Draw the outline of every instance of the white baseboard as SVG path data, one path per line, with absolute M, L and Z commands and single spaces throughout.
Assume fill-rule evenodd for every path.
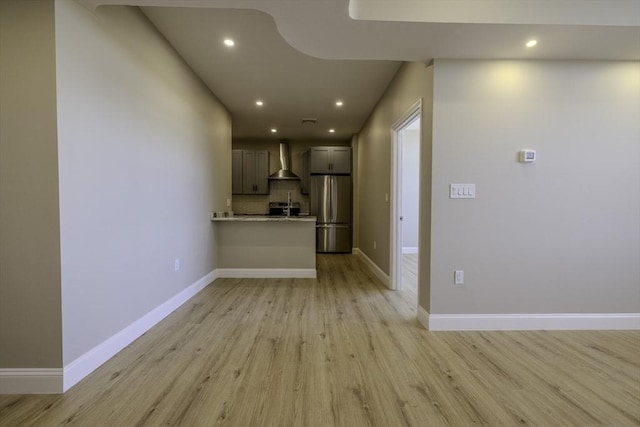
M 14 369 L 10 368 L 8 369 L 0 369 L 0 394 L 58 394 L 63 392 L 63 368 L 53 368 L 49 369 L 37 368 Z
M 293 268 L 275 269 L 266 268 L 262 269 L 246 268 L 218 268 L 216 271 L 219 278 L 317 278 L 317 269 L 297 269 Z
M 203 289 L 218 277 L 216 269 L 203 277 L 167 301 L 143 316 L 122 330 L 79 357 L 64 367 L 64 378 L 62 392 L 66 391 L 124 348 L 158 323 Z
M 405 254 L 415 254 L 419 253 L 419 248 L 417 247 L 403 247 L 402 249 L 402 253 Z
M 572 313 L 568 314 L 430 314 L 428 321 L 429 331 L 454 331 L 503 330 L 631 330 L 640 329 L 640 313 L 597 313 L 593 314 Z
M 388 275 L 382 270 L 362 251 L 358 248 L 353 248 L 353 253 L 360 256 L 365 262 L 372 272 L 378 277 L 380 281 L 382 281 L 385 286 L 390 287 L 390 279 Z
M 417 315 L 417 319 L 420 324 L 426 329 L 429 330 L 429 314 L 423 307 L 419 306 L 418 305 Z

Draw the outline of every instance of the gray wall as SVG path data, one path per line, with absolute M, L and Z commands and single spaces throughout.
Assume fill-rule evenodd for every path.
M 434 74 L 433 153 L 433 207 L 431 297 L 431 313 L 611 313 L 640 312 L 640 63 L 535 61 L 454 61 L 436 60 Z M 448 185 L 453 182 L 476 183 L 478 197 L 474 200 L 452 200 L 448 198 Z M 525 148 L 537 149 L 538 161 L 533 164 L 517 163 L 517 152 Z M 453 269 L 464 269 L 466 285 L 462 287 L 453 287 Z
M 56 28 L 62 277 L 64 361 L 66 365 L 212 271 L 216 266 L 215 228 L 209 220 L 209 211 L 225 209 L 226 198 L 231 197 L 231 123 L 229 114 L 136 7 L 100 7 L 93 13 L 72 1 L 58 1 L 56 5 Z M 174 259 L 180 259 L 181 270 L 174 272 Z
M 421 130 L 422 142 L 420 155 L 421 167 L 421 193 L 420 197 L 421 223 L 419 247 L 420 251 L 419 261 L 420 269 L 419 304 L 428 310 L 430 293 L 429 286 L 431 204 L 431 128 L 432 86 L 433 70 L 422 63 L 406 63 L 401 68 L 382 97 L 358 136 L 358 186 L 357 190 L 358 210 L 358 247 L 387 274 L 389 274 L 390 251 L 390 205 L 385 200 L 385 194 L 390 194 L 391 138 L 391 129 L 395 122 L 404 116 L 418 100 L 423 99 L 423 115 L 421 119 Z M 377 242 L 377 249 L 373 250 L 373 241 Z
M 62 368 L 61 289 L 60 256 L 56 119 L 54 4 L 48 1 L 4 1 L 0 2 L 0 368 Z

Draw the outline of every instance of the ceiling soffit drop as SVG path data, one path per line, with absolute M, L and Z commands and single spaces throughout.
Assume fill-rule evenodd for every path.
M 434 58 L 471 59 L 640 60 L 640 0 L 359 0 L 77 0 L 92 9 L 102 5 L 138 5 L 159 30 L 232 113 L 234 138 L 346 139 L 360 129 L 399 66 L 399 61 L 428 61 Z M 225 50 L 220 41 L 227 36 L 237 37 L 237 43 L 233 51 Z M 318 118 L 317 126 L 302 125 L 302 117 Z M 533 38 L 539 42 L 535 49 L 526 49 L 523 43 Z M 345 100 L 342 110 L 334 107 L 337 99 Z M 256 109 L 255 100 L 264 99 L 264 108 Z M 278 132 L 271 134 L 270 128 L 277 128 Z M 335 133 L 328 135 L 329 128 L 335 129 Z
M 421 61 L 439 58 L 623 60 L 640 60 L 640 16 L 634 12 L 640 9 L 640 0 L 454 0 L 294 0 L 77 0 L 92 8 L 102 5 L 122 5 L 249 9 L 259 10 L 272 16 L 281 35 L 291 46 L 309 55 L 326 59 L 347 59 Z M 476 10 L 480 3 L 499 18 L 491 18 L 489 13 L 478 13 L 476 19 L 465 10 Z M 540 44 L 535 50 L 522 49 L 524 41 L 533 37 L 539 38 Z M 438 5 L 451 4 L 430 18 L 431 4 Z M 418 18 L 407 18 L 408 13 L 415 13 Z M 500 7 L 507 4 L 505 10 L 499 13 Z M 454 3 L 460 6 L 454 10 Z
M 640 26 L 640 0 L 555 0 L 551 1 L 529 0 L 454 0 L 349 0 L 349 14 L 353 19 L 379 21 L 449 23 L 548 25 L 584 25 L 607 26 Z

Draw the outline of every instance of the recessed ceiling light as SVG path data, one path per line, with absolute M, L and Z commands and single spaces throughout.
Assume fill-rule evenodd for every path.
M 536 46 L 538 42 L 536 41 L 538 40 L 531 39 L 533 40 L 529 40 L 526 44 L 527 45 L 525 46 L 530 48 Z
M 276 128 L 272 128 L 271 131 L 271 133 L 276 133 L 277 131 L 277 129 Z
M 234 40 L 230 39 L 231 38 L 227 38 L 225 39 L 224 40 L 224 44 L 229 47 L 233 47 L 235 44 Z
M 344 105 L 343 102 L 344 101 L 336 101 L 335 105 L 339 107 L 340 107 Z
M 335 133 L 335 129 L 332 128 L 330 129 L 329 130 L 330 133 Z
M 265 103 L 261 100 L 257 100 L 256 103 L 257 106 L 263 106 L 264 104 Z

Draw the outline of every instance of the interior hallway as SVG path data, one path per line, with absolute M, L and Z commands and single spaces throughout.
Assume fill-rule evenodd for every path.
M 403 291 L 388 291 L 355 255 L 322 255 L 318 257 L 319 279 L 219 279 L 64 395 L 0 396 L 0 426 L 59 425 L 100 426 L 166 425 L 291 426 L 499 426 L 532 425 L 557 426 L 636 425 L 640 424 L 640 331 L 508 332 L 428 332 L 417 323 L 413 296 Z

